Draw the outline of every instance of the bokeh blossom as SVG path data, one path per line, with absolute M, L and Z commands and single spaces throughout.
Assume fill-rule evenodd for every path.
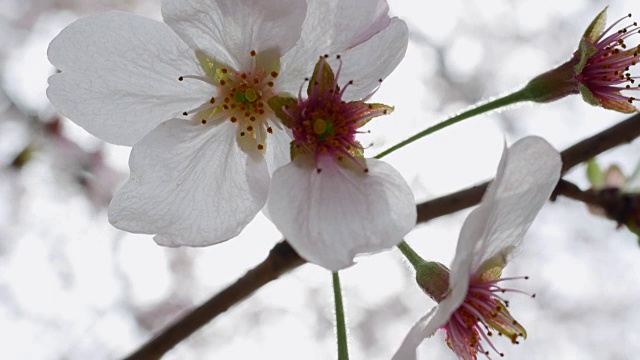
M 587 204 L 589 210 L 592 214 L 608 218 L 617 222 L 620 228 L 624 225 L 639 237 L 640 243 L 640 164 L 638 164 L 630 176 L 626 176 L 618 165 L 614 164 L 609 166 L 606 170 L 602 170 L 594 158 L 588 162 L 587 171 L 587 176 L 592 186 L 587 192 L 598 198 L 598 205 L 592 204 Z
M 395 169 L 383 161 L 364 157 L 364 148 L 355 138 L 361 127 L 374 117 L 388 114 L 393 109 L 385 105 L 364 103 L 370 96 L 360 99 L 354 98 L 350 91 L 354 81 L 349 81 L 340 89 L 338 79 L 342 70 L 340 65 L 335 76 L 325 57 L 321 57 L 309 82 L 306 100 L 299 93 L 298 98 L 272 98 L 270 104 L 293 134 L 291 145 L 292 162 L 280 168 L 274 173 L 267 207 L 274 223 L 301 256 L 311 262 L 335 271 L 351 266 L 356 254 L 380 251 L 398 244 L 415 225 L 416 219 L 415 199 L 407 183 Z M 371 96 L 376 88 L 370 88 Z
M 161 3 L 164 23 L 121 12 L 109 12 L 81 19 L 68 26 L 51 42 L 48 53 L 50 61 L 61 71 L 50 78 L 47 96 L 60 112 L 102 140 L 121 145 L 133 146 L 129 163 L 131 172 L 128 182 L 115 194 L 109 209 L 109 219 L 115 227 L 131 232 L 157 234 L 153 239 L 163 246 L 202 246 L 214 244 L 236 236 L 266 204 L 271 173 L 287 161 L 290 137 L 266 103 L 275 94 L 295 93 L 305 75 L 311 72 L 318 56 L 328 52 L 349 52 L 344 56 L 359 66 L 343 69 L 356 81 L 355 92 L 368 88 L 368 78 L 388 75 L 405 54 L 407 29 L 403 21 L 387 16 L 387 2 L 380 0 L 364 3 L 354 0 L 306 1 L 296 0 L 183 0 L 165 0 Z M 360 68 L 361 61 L 371 59 L 370 66 Z
M 605 30 L 607 7 L 595 17 L 588 27 L 580 40 L 578 48 L 569 61 L 550 71 L 537 77 L 530 82 L 527 87 L 535 101 L 542 102 L 552 101 L 568 95 L 580 93 L 585 101 L 589 104 L 625 113 L 631 113 L 636 111 L 633 101 L 635 97 L 621 94 L 624 92 L 640 90 L 636 81 L 638 77 L 631 74 L 631 68 L 637 64 L 640 59 L 640 45 L 629 45 L 627 40 L 634 35 L 637 39 L 640 28 L 636 22 L 624 23 L 631 18 L 631 14 L 616 21 Z
M 501 278 L 501 273 L 514 252 L 520 247 L 525 233 L 557 184 L 560 175 L 561 161 L 559 153 L 544 140 L 537 137 L 526 137 L 504 151 L 495 179 L 488 189 L 480 205 L 470 213 L 463 225 L 450 271 L 443 265 L 436 263 L 426 263 L 426 271 L 417 271 L 417 278 L 424 290 L 439 304 L 413 326 L 395 355 L 394 360 L 415 359 L 418 345 L 440 328 L 445 331 L 447 344 L 460 359 L 476 359 L 479 352 L 489 356 L 491 351 L 500 353 L 491 340 L 492 329 L 517 343 L 519 337 L 527 337 L 524 328 L 512 317 L 507 309 L 509 303 L 504 297 L 505 293 L 522 291 L 503 286 L 504 282 L 520 278 Z

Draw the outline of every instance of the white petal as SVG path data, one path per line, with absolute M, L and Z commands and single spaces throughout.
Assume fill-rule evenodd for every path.
M 303 26 L 302 35 L 296 47 L 282 58 L 283 70 L 278 81 L 281 90 L 295 94 L 304 78 L 310 76 L 319 57 L 325 54 L 335 55 L 342 54 L 362 43 L 389 26 L 391 20 L 388 15 L 388 6 L 385 0 L 371 0 L 364 3 L 360 0 L 309 0 L 307 17 Z M 369 59 L 365 62 L 357 65 L 365 67 L 375 64 L 378 60 Z
M 392 360 L 415 360 L 417 356 L 416 352 L 418 347 L 425 338 L 432 336 L 435 332 L 442 324 L 438 325 L 433 320 L 438 308 L 439 307 L 434 307 L 424 316 L 417 321 L 406 336 L 397 352 L 393 356 Z
M 272 175 L 274 171 L 290 162 L 291 161 L 290 150 L 290 144 L 292 140 L 291 130 L 283 126 L 282 131 L 274 127 L 273 130 L 273 134 L 267 136 L 267 140 L 265 158 L 270 174 Z
M 131 170 L 130 180 L 115 194 L 109 209 L 109 219 L 114 226 L 129 232 L 156 234 L 154 240 L 161 245 L 172 246 L 206 246 L 224 241 L 237 235 L 254 217 L 266 202 L 269 183 L 269 177 L 265 161 L 256 161 L 238 148 L 235 137 L 236 126 L 228 122 L 212 127 L 175 119 L 161 124 L 133 147 L 129 163 Z
M 322 169 L 322 173 L 317 173 L 309 156 L 298 156 L 293 162 L 277 170 L 274 174 L 267 207 L 274 223 L 297 252 L 305 259 L 333 271 L 339 270 L 352 265 L 356 254 L 380 251 L 398 244 L 416 223 L 416 213 L 414 196 L 405 181 L 393 167 L 379 160 L 367 159 L 368 173 L 338 165 L 329 155 L 320 157 L 318 166 Z
M 290 144 L 292 140 L 292 136 L 289 129 L 283 126 L 283 130 L 274 129 L 273 134 L 267 137 L 267 142 L 265 157 L 270 177 L 279 168 L 285 165 L 291 161 L 290 152 Z M 268 207 L 266 206 L 262 209 L 262 213 L 270 220 L 272 220 Z
M 349 50 L 342 57 L 343 63 L 339 81 L 342 85 L 351 80 L 355 81 L 344 94 L 345 100 L 357 100 L 366 97 L 380 84 L 379 79 L 385 79 L 393 71 L 404 57 L 408 44 L 408 28 L 404 21 L 394 17 L 388 27 L 364 43 Z M 338 63 L 334 60 L 329 60 L 333 68 L 337 69 Z
M 451 269 L 451 278 L 452 296 L 457 298 L 466 294 L 469 276 L 477 271 L 484 261 L 497 255 L 502 257 L 502 266 L 506 264 L 512 251 L 520 246 L 524 235 L 539 211 L 549 198 L 559 179 L 561 166 L 561 159 L 558 152 L 542 138 L 531 136 L 520 140 L 504 151 L 495 179 L 486 192 L 480 206 L 472 211 L 463 225 Z
M 309 9 L 303 31 L 303 36 L 306 46 L 315 44 L 316 47 L 328 48 L 331 53 L 339 49 L 348 49 L 360 44 L 387 27 L 390 21 L 388 14 L 388 5 L 386 0 L 368 0 L 365 6 L 361 0 L 308 0 Z
M 297 0 L 236 0 L 232 1 L 216 0 L 162 0 L 162 12 L 165 22 L 174 29 L 176 33 L 192 46 L 203 51 L 217 60 L 240 71 L 249 71 L 252 59 L 250 53 L 253 49 L 259 53 L 269 50 L 275 50 L 280 56 L 293 47 L 300 37 L 306 12 L 306 2 Z
M 197 81 L 178 82 L 178 76 L 203 73 L 193 52 L 166 24 L 124 12 L 109 12 L 80 19 L 65 28 L 51 43 L 48 50 L 48 57 L 52 64 L 62 72 L 50 77 L 47 95 L 54 106 L 62 113 L 94 135 L 111 143 L 131 146 L 159 124 L 207 101 L 213 95 L 213 86 Z

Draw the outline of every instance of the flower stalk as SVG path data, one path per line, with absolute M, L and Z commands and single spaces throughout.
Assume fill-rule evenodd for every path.
M 555 68 L 535 77 L 518 91 L 474 107 L 426 129 L 378 154 L 375 158 L 379 159 L 417 140 L 469 118 L 516 103 L 526 101 L 541 103 L 551 102 L 573 94 L 581 94 L 584 100 L 589 104 L 624 113 L 632 113 L 637 111 L 633 103 L 637 98 L 621 94 L 622 91 L 638 91 L 640 88 L 634 84 L 638 77 L 631 74 L 630 69 L 640 61 L 640 46 L 631 46 L 625 43 L 627 39 L 640 33 L 640 27 L 634 22 L 615 31 L 611 30 L 624 20 L 631 18 L 631 14 L 618 20 L 605 30 L 607 7 L 591 22 L 580 41 L 578 48 L 569 60 Z
M 336 324 L 337 336 L 338 356 L 338 360 L 349 360 L 347 332 L 346 329 L 346 323 L 342 298 L 340 281 L 338 271 L 332 273 L 332 277 L 333 285 L 335 306 Z
M 421 257 L 403 240 L 397 246 L 404 256 L 409 261 L 416 271 L 420 268 L 421 265 L 425 263 L 425 260 Z
M 395 145 L 375 156 L 375 158 L 379 159 L 386 156 L 395 151 L 420 139 L 431 134 L 467 119 L 485 113 L 520 102 L 527 101 L 534 101 L 532 94 L 527 88 L 525 88 L 518 91 L 474 107 L 426 129 Z

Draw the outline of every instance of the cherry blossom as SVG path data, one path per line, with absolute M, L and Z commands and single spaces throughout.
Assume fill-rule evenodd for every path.
M 526 338 L 524 327 L 513 318 L 507 309 L 509 303 L 504 297 L 505 293 L 522 291 L 504 286 L 504 282 L 522 278 L 501 278 L 501 272 L 515 251 L 520 247 L 525 233 L 557 184 L 560 175 L 561 163 L 559 153 L 544 140 L 538 137 L 527 137 L 517 142 L 503 154 L 495 179 L 489 187 L 480 205 L 470 213 L 463 225 L 450 271 L 443 265 L 436 263 L 427 263 L 429 267 L 424 289 L 439 304 L 413 326 L 395 355 L 394 360 L 416 359 L 416 349 L 422 341 L 440 329 L 445 331 L 447 344 L 460 359 L 476 359 L 479 352 L 489 356 L 491 351 L 501 354 L 491 340 L 492 330 L 518 344 L 518 337 Z M 446 286 L 433 286 L 449 282 Z
M 376 159 L 364 158 L 364 148 L 355 138 L 361 127 L 374 117 L 388 114 L 393 109 L 385 105 L 364 103 L 371 96 L 351 101 L 342 100 L 350 93 L 350 86 L 355 82 L 349 81 L 341 90 L 338 83 L 341 66 L 335 76 L 324 56 L 320 58 L 309 84 L 306 99 L 299 94 L 298 98 L 272 98 L 270 104 L 293 134 L 291 149 L 292 162 L 276 170 L 273 177 L 267 206 L 273 222 L 301 256 L 311 262 L 335 271 L 351 266 L 356 254 L 375 252 L 397 245 L 416 224 L 415 199 L 409 187 L 399 173 L 387 163 Z
M 389 17 L 385 0 L 364 3 L 354 0 L 305 1 L 299 0 L 183 0 L 163 0 L 161 22 L 122 12 L 109 12 L 80 19 L 67 27 L 50 43 L 48 55 L 51 62 L 60 72 L 49 79 L 48 97 L 59 111 L 92 134 L 107 142 L 133 147 L 129 159 L 130 178 L 115 195 L 109 207 L 109 220 L 116 227 L 130 232 L 154 234 L 156 243 L 169 246 L 206 246 L 224 241 L 237 235 L 266 204 L 272 171 L 288 161 L 289 134 L 267 105 L 268 99 L 278 94 L 295 93 L 305 75 L 311 72 L 318 56 L 328 52 L 344 54 L 354 66 L 343 71 L 355 81 L 354 93 L 362 93 L 372 76 L 387 76 L 403 57 L 407 44 L 407 27 L 401 20 Z
M 631 104 L 636 98 L 622 95 L 621 91 L 632 90 L 638 90 L 635 79 L 629 71 L 631 67 L 635 66 L 640 59 L 640 45 L 630 47 L 625 41 L 632 36 L 637 36 L 640 29 L 635 21 L 616 30 L 613 29 L 625 20 L 631 18 L 631 14 L 617 20 L 605 30 L 607 7 L 593 20 L 580 41 L 579 47 L 574 56 L 576 62 L 575 69 L 579 90 L 586 102 L 625 113 L 631 113 L 638 110 Z

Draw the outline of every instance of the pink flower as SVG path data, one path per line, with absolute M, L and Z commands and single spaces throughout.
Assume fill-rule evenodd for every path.
M 622 95 L 621 91 L 639 89 L 634 85 L 636 77 L 632 77 L 629 71 L 632 66 L 636 65 L 640 58 L 640 46 L 628 47 L 625 41 L 630 37 L 638 34 L 640 28 L 636 22 L 623 26 L 616 31 L 611 30 L 626 19 L 631 17 L 631 14 L 620 19 L 603 31 L 606 21 L 606 7 L 593 21 L 587 29 L 580 42 L 578 50 L 574 54 L 576 78 L 579 90 L 585 100 L 591 104 L 626 113 L 631 113 L 637 110 L 632 104 L 636 98 Z
M 554 101 L 568 95 L 580 93 L 585 101 L 592 105 L 625 113 L 631 113 L 638 110 L 631 104 L 637 99 L 630 96 L 622 95 L 622 92 L 639 90 L 635 83 L 636 77 L 629 72 L 631 67 L 635 66 L 640 58 L 640 46 L 630 46 L 625 42 L 632 36 L 637 35 L 640 29 L 635 21 L 614 31 L 611 30 L 626 19 L 631 17 L 631 14 L 620 19 L 605 30 L 607 8 L 599 13 L 586 30 L 580 41 L 578 48 L 570 60 L 551 70 L 532 79 L 522 91 L 522 96 L 528 100 L 539 102 L 547 102 Z
M 273 175 L 267 207 L 273 222 L 302 257 L 329 270 L 336 271 L 352 265 L 354 257 L 360 253 L 377 252 L 397 245 L 416 224 L 415 199 L 409 187 L 399 173 L 389 165 L 377 159 L 365 159 L 363 146 L 355 139 L 361 127 L 374 117 L 390 113 L 392 109 L 385 105 L 364 103 L 377 88 L 378 81 L 371 83 L 370 94 L 363 99 L 354 99 L 350 92 L 353 82 L 349 81 L 341 90 L 337 84 L 342 65 L 338 56 L 340 67 L 335 77 L 325 57 L 319 59 L 309 85 L 306 100 L 299 93 L 298 98 L 274 97 L 269 103 L 285 125 L 291 129 L 294 138 L 291 144 L 292 162 L 278 169 Z
M 510 148 L 505 150 L 495 179 L 487 191 L 481 203 L 467 218 L 462 228 L 451 270 L 438 263 L 427 263 L 417 271 L 417 279 L 422 288 L 439 304 L 413 326 L 395 355 L 394 360 L 415 359 L 417 346 L 439 329 L 445 330 L 447 343 L 459 359 L 476 359 L 479 352 L 489 356 L 491 351 L 500 353 L 491 341 L 492 329 L 517 343 L 519 337 L 526 338 L 526 331 L 511 315 L 507 309 L 509 303 L 504 297 L 504 293 L 521 291 L 502 286 L 502 282 L 520 278 L 501 278 L 501 273 L 514 251 L 519 248 L 525 233 L 557 184 L 560 175 L 561 161 L 559 153 L 544 140 L 537 137 L 528 137 L 517 142 Z

